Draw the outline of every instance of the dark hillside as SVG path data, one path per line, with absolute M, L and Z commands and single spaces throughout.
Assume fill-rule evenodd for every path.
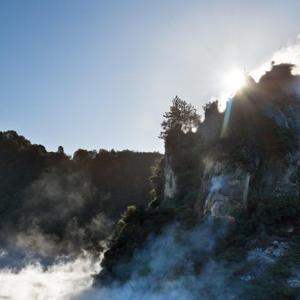
M 150 201 L 150 186 L 149 179 L 152 168 L 161 155 L 157 153 L 141 153 L 129 151 L 93 151 L 79 150 L 75 152 L 73 158 L 65 155 L 62 146 L 55 152 L 47 152 L 43 146 L 31 144 L 28 140 L 13 131 L 0 132 L 0 234 L 2 241 L 13 245 L 17 242 L 22 246 L 36 243 L 35 237 L 42 237 L 46 236 L 49 241 L 62 246 L 57 248 L 60 251 L 70 251 L 74 248 L 90 247 L 109 234 L 111 226 L 128 205 L 144 205 Z M 26 239 L 22 237 L 26 235 L 33 237 Z

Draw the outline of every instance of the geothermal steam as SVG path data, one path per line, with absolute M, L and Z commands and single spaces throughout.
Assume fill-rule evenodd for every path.
M 26 266 L 19 268 L 13 268 L 5 267 L 0 270 L 0 299 L 21 300 L 68 300 L 73 299 L 84 290 L 90 287 L 92 283 L 92 275 L 100 271 L 100 259 L 96 259 L 84 252 L 83 254 L 74 259 L 62 258 L 58 259 L 54 264 L 46 267 L 39 261 L 34 260 L 30 261 L 30 258 L 26 257 Z M 5 256 L 10 255 L 2 250 L 0 260 L 13 259 Z

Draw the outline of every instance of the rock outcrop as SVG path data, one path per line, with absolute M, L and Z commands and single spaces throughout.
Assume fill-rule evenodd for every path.
M 213 223 L 221 221 L 218 226 L 226 231 L 218 241 L 218 245 L 209 256 L 209 260 L 223 260 L 222 268 L 230 266 L 226 276 L 230 279 L 225 293 L 231 288 L 235 291 L 222 298 L 208 296 L 213 287 L 202 281 L 207 257 L 197 252 L 179 260 L 176 248 L 173 253 L 164 254 L 176 257 L 176 265 L 164 271 L 164 282 L 181 277 L 179 270 L 185 275 L 187 263 L 190 268 L 188 272 L 192 279 L 202 283 L 194 287 L 200 294 L 182 299 L 196 299 L 201 293 L 203 299 L 265 299 L 266 295 L 272 299 L 295 299 L 295 290 L 290 290 L 298 286 L 297 271 L 287 273 L 283 276 L 283 265 L 292 270 L 295 264 L 300 264 L 300 242 L 297 237 L 300 230 L 300 142 L 300 77 L 292 74 L 292 65 L 288 64 L 274 65 L 257 83 L 249 77 L 246 84 L 228 103 L 224 113 L 218 111 L 218 102 L 209 103 L 204 107 L 205 117 L 204 122 L 197 121 L 198 116 L 192 106 L 176 97 L 170 112 L 164 116 L 168 118 L 163 124 L 163 137 L 165 141 L 165 156 L 156 175 L 154 189 L 155 201 L 149 207 L 126 213 L 118 225 L 109 249 L 104 256 L 102 264 L 103 270 L 97 277 L 97 283 L 101 285 L 112 280 L 116 282 L 124 282 L 126 276 L 137 276 L 130 262 L 135 259 L 139 249 L 143 249 L 142 253 L 146 253 L 149 246 L 149 237 L 160 236 L 169 223 L 183 228 L 187 235 L 213 219 Z M 193 234 L 193 242 L 201 244 L 201 237 Z M 235 288 L 245 281 L 249 289 Z M 159 289 L 165 283 L 155 283 L 151 282 Z M 215 224 L 208 230 L 213 237 Z M 119 267 L 127 265 L 125 274 Z M 187 244 L 183 246 L 193 253 Z M 260 262 L 262 256 L 266 261 Z M 234 282 L 234 286 L 228 286 Z
M 219 113 L 217 103 L 211 103 L 205 106 L 205 121 L 199 124 L 197 132 L 184 133 L 177 133 L 182 137 L 176 139 L 177 149 L 173 144 L 171 148 L 166 139 L 167 158 L 165 162 L 165 177 L 166 183 L 165 196 L 170 202 L 170 198 L 183 198 L 185 187 L 193 182 L 195 177 L 183 177 L 184 173 L 190 170 L 177 168 L 188 159 L 182 155 L 182 149 L 187 143 L 190 147 L 190 153 L 185 150 L 185 155 L 193 156 L 192 166 L 201 177 L 197 184 L 193 183 L 193 189 L 198 192 L 192 205 L 198 210 L 200 215 L 227 216 L 238 209 L 247 208 L 256 197 L 263 199 L 275 199 L 279 197 L 299 197 L 299 168 L 300 164 L 299 145 L 300 94 L 296 87 L 299 86 L 299 77 L 291 74 L 292 65 L 287 64 L 273 66 L 272 70 L 265 74 L 258 83 L 248 77 L 248 84 L 242 89 L 230 100 L 224 113 Z M 175 189 L 174 178 L 177 178 L 177 189 Z M 173 201 L 174 208 L 178 201 Z M 185 139 L 190 141 L 181 143 Z

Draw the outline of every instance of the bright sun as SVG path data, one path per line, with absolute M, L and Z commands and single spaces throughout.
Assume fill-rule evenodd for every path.
M 237 70 L 233 70 L 227 74 L 226 73 L 225 83 L 226 87 L 232 94 L 236 93 L 239 89 L 245 85 L 246 81 L 246 79 L 244 74 L 242 71 L 235 69 Z

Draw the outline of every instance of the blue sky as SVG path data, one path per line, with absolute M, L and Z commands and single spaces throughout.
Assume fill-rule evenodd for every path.
M 63 145 L 67 153 L 71 153 L 79 148 L 93 149 L 106 148 L 141 150 L 149 151 L 156 150 L 163 151 L 162 141 L 158 139 L 162 115 L 168 108 L 175 94 L 192 103 L 201 111 L 202 105 L 220 92 L 223 80 L 229 70 L 236 67 L 250 71 L 269 59 L 274 51 L 294 42 L 300 32 L 300 0 L 221 1 L 163 0 L 140 1 L 46 0 L 41 1 L 21 0 L 1 0 L 0 8 L 0 130 L 14 129 L 35 143 L 44 144 L 48 150 L 56 150 L 59 145 Z

